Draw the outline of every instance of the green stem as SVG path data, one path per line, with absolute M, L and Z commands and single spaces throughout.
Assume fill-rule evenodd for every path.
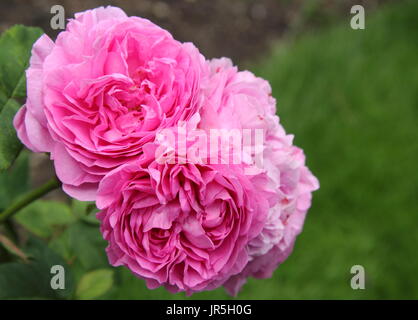
M 0 214 L 0 224 L 7 220 L 11 216 L 29 204 L 43 196 L 53 190 L 59 187 L 61 184 L 55 177 L 43 185 L 38 188 L 27 193 L 21 197 L 2 212 Z

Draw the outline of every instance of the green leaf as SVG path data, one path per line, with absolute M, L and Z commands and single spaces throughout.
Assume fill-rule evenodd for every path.
M 25 71 L 28 66 L 33 44 L 43 33 L 41 29 L 18 25 L 9 29 L 2 34 L 0 38 L 0 172 L 8 168 L 13 162 L 19 153 L 22 147 L 16 135 L 12 122 L 15 114 L 21 105 L 14 99 L 24 98 L 26 95 L 26 86 Z
M 29 176 L 28 151 L 23 151 L 25 152 L 21 152 L 17 159 L 14 163 L 9 169 L 5 171 L 0 173 L 0 210 L 4 209 L 8 206 L 20 195 L 28 191 L 29 187 L 28 180 L 29 182 Z
M 33 44 L 44 32 L 39 28 L 27 27 L 21 25 L 17 25 L 5 31 L 0 38 L 0 90 L 8 99 L 13 98 L 20 98 L 25 97 L 26 93 L 25 82 L 25 71 L 28 66 Z
M 55 231 L 60 231 L 65 226 L 75 221 L 75 219 L 71 212 L 70 208 L 66 204 L 59 202 L 38 200 L 20 211 L 15 216 L 16 221 L 23 225 L 27 229 L 36 235 L 43 238 L 51 237 Z
M 98 226 L 100 225 L 100 221 L 96 218 L 96 212 L 97 214 L 98 210 L 96 207 L 94 202 L 83 201 L 79 201 L 73 198 L 72 203 L 72 211 L 74 215 L 75 216 L 79 219 L 86 223 L 91 225 Z
M 27 262 L 28 260 L 28 258 L 26 254 L 10 239 L 4 235 L 0 233 L 0 244 L 10 253 L 20 258 L 22 261 Z
M 72 274 L 70 269 L 62 258 L 49 249 L 44 242 L 38 239 L 31 238 L 25 250 L 32 258 L 29 263 L 20 263 L 14 262 L 10 263 L 0 264 L 0 299 L 35 298 L 43 298 L 58 299 L 69 298 L 72 294 L 74 290 L 74 284 Z M 53 265 L 60 265 L 64 267 L 65 273 L 65 289 L 51 289 L 51 280 L 54 275 L 50 273 Z
M 104 294 L 112 287 L 113 283 L 113 271 L 109 269 L 100 269 L 88 273 L 83 276 L 80 281 L 77 287 L 76 294 L 76 298 L 85 300 L 90 299 L 98 298 Z
M 103 238 L 98 227 L 86 224 L 81 221 L 73 223 L 58 237 L 53 239 L 50 244 L 51 247 L 65 257 L 67 261 L 71 261 L 72 265 L 82 271 L 83 275 L 87 271 L 89 271 L 109 266 L 105 251 L 107 243 Z
M 53 250 L 61 255 L 67 262 L 67 263 L 71 264 L 71 263 L 75 256 L 71 248 L 69 236 L 68 229 L 65 229 L 59 236 L 52 238 L 49 242 L 49 247 Z
M 13 119 L 20 106 L 15 100 L 9 99 L 5 104 L 0 112 L 0 172 L 10 167 L 22 148 L 22 145 L 17 136 L 15 129 L 13 125 Z
M 105 252 L 106 242 L 103 238 L 98 227 L 90 226 L 80 222 L 71 225 L 68 230 L 70 248 L 74 254 L 85 269 L 90 270 L 104 267 L 109 265 Z

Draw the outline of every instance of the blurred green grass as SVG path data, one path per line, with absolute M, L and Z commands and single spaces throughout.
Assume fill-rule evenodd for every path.
M 275 275 L 276 286 L 266 293 L 265 298 L 374 298 L 378 299 L 399 298 L 418 298 L 418 259 L 416 247 L 418 243 L 418 196 L 418 176 L 415 159 L 418 155 L 418 133 L 416 122 L 418 111 L 418 36 L 418 3 L 410 1 L 385 8 L 369 18 L 366 12 L 366 27 L 365 31 L 351 30 L 347 24 L 320 34 L 312 35 L 296 40 L 294 44 L 277 49 L 270 61 L 261 67 L 259 74 L 271 81 L 274 95 L 278 101 L 278 112 L 286 129 L 296 136 L 295 143 L 305 149 L 309 166 L 321 181 L 321 188 L 314 196 L 314 203 L 306 222 L 305 229 L 296 246 L 294 254 Z M 367 280 L 365 291 L 354 291 L 349 287 L 350 267 L 358 263 L 365 267 Z M 242 297 L 250 297 L 244 292 Z
M 305 149 L 308 165 L 321 182 L 321 189 L 314 194 L 312 207 L 308 215 L 303 233 L 299 236 L 293 254 L 274 274 L 272 279 L 258 280 L 250 279 L 237 298 L 244 299 L 418 299 L 418 222 L 418 171 L 415 163 L 418 158 L 418 133 L 416 121 L 418 117 L 418 2 L 408 1 L 385 7 L 369 16 L 366 11 L 366 30 L 352 30 L 349 26 L 350 16 L 339 26 L 299 37 L 275 48 L 272 54 L 257 68 L 257 74 L 269 80 L 278 103 L 278 113 L 286 130 L 295 135 L 295 144 Z M 183 299 L 183 294 L 171 295 L 162 289 L 148 291 L 142 281 L 134 280 L 127 270 L 118 269 L 115 280 L 119 285 L 108 294 L 107 298 L 140 299 Z M 352 290 L 350 286 L 350 267 L 357 264 L 364 265 L 366 272 L 366 290 Z M 228 297 L 222 289 L 192 295 L 193 299 L 224 299 Z

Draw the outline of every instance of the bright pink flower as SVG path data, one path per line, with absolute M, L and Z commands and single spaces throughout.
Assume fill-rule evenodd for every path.
M 127 164 L 109 173 L 101 182 L 98 193 L 97 204 L 101 211 L 97 216 L 102 222 L 101 229 L 104 237 L 109 243 L 107 250 L 110 262 L 114 266 L 125 265 L 138 277 L 145 278 L 148 288 L 155 288 L 163 285 L 172 292 L 185 291 L 190 294 L 197 291 L 213 289 L 221 285 L 232 276 L 240 273 L 249 261 L 247 246 L 250 240 L 259 235 L 264 225 L 268 211 L 274 201 L 274 192 L 267 187 L 268 181 L 266 175 L 245 176 L 242 166 L 208 165 L 187 163 L 183 164 L 161 164 L 153 161 L 142 165 Z
M 201 162 L 169 164 L 155 158 L 158 141 L 146 145 L 140 163 L 126 165 L 109 173 L 100 184 L 97 204 L 102 210 L 98 216 L 102 221 L 102 231 L 109 244 L 107 250 L 110 261 L 113 265 L 125 265 L 138 276 L 146 280 L 148 287 L 153 288 L 163 285 L 172 292 L 185 291 L 190 294 L 197 291 L 210 290 L 222 285 L 235 296 L 248 277 L 270 277 L 272 273 L 291 253 L 296 237 L 302 229 L 305 216 L 311 202 L 311 192 L 318 188 L 318 182 L 305 165 L 305 158 L 302 150 L 292 145 L 292 136 L 286 135 L 275 113 L 275 103 L 268 83 L 248 72 L 239 72 L 228 59 L 207 61 L 210 72 L 203 84 L 205 100 L 200 112 L 183 125 L 190 130 L 196 128 L 208 131 L 212 129 L 264 129 L 263 143 L 264 168 L 254 176 L 246 174 L 247 163 L 211 165 L 208 158 Z M 163 150 L 172 150 L 171 157 L 179 160 L 177 145 L 168 143 Z M 188 141 L 185 145 L 187 150 L 194 144 Z M 177 132 L 173 127 L 169 131 Z
M 209 60 L 207 62 L 209 73 L 202 85 L 204 89 L 206 98 L 204 106 L 201 110 L 201 120 L 199 127 L 203 129 L 219 128 L 232 129 L 255 129 L 259 128 L 267 131 L 277 120 L 273 117 L 275 113 L 275 100 L 271 95 L 271 88 L 268 82 L 261 78 L 256 77 L 249 71 L 238 71 L 237 67 L 233 66 L 231 60 L 226 58 Z
M 50 152 L 55 165 L 57 175 L 62 182 L 64 190 L 70 195 L 81 200 L 94 200 L 98 184 L 104 175 L 120 165 L 136 160 L 142 153 L 143 144 L 154 140 L 157 129 L 174 126 L 179 121 L 187 120 L 200 109 L 200 80 L 204 73 L 204 59 L 192 44 L 178 42 L 166 31 L 147 20 L 136 17 L 127 17 L 120 8 L 106 7 L 75 14 L 75 19 L 69 22 L 65 31 L 60 33 L 55 43 L 44 34 L 34 45 L 27 75 L 28 99 L 16 116 L 14 123 L 19 137 L 28 148 L 36 152 Z
M 200 113 L 202 118 L 200 124 L 200 128 L 209 129 L 220 125 L 228 128 L 251 129 L 260 128 L 264 130 L 263 153 L 263 168 L 277 195 L 277 201 L 269 211 L 263 228 L 259 235 L 247 243 L 247 250 L 249 257 L 249 262 L 242 272 L 230 278 L 224 285 L 230 294 L 236 295 L 249 276 L 261 278 L 270 277 L 279 264 L 283 262 L 291 252 L 297 235 L 301 232 L 306 214 L 311 204 L 311 193 L 319 187 L 318 181 L 305 165 L 305 157 L 302 150 L 292 145 L 293 136 L 286 134 L 276 115 L 275 101 L 272 97 L 270 85 L 263 79 L 256 77 L 248 71 L 239 72 L 229 59 L 224 58 L 208 61 L 210 75 L 205 83 L 206 102 Z
M 126 16 L 119 8 L 107 7 L 87 11 L 76 15 L 54 42 L 45 35 L 34 44 L 27 76 L 28 99 L 13 121 L 19 137 L 26 146 L 36 152 L 50 152 L 59 178 L 68 194 L 80 200 L 96 200 L 103 235 L 109 244 L 107 251 L 110 262 L 114 266 L 124 265 L 139 277 L 145 279 L 149 288 L 164 286 L 172 292 L 183 291 L 190 293 L 225 286 L 229 293 L 236 294 L 248 277 L 268 277 L 291 253 L 297 235 L 301 232 L 306 214 L 311 204 L 311 193 L 319 187 L 318 182 L 306 166 L 304 152 L 293 144 L 293 136 L 286 134 L 276 115 L 276 106 L 269 83 L 247 71 L 238 71 L 227 58 L 206 61 L 192 44 L 178 42 L 166 31 L 144 19 Z M 180 132 L 177 127 L 194 131 L 192 137 L 218 129 L 262 131 L 261 141 L 250 138 L 251 148 L 242 150 L 241 162 L 214 164 L 212 158 L 225 160 L 231 156 L 229 147 L 214 151 L 208 140 L 179 142 Z M 188 148 L 210 146 L 208 154 L 189 157 Z M 262 153 L 262 165 L 255 170 L 250 161 Z M 175 141 L 160 139 L 163 132 L 173 134 Z M 233 140 L 234 147 L 244 145 L 244 134 L 238 141 Z M 176 159 L 176 163 L 160 161 L 167 155 Z

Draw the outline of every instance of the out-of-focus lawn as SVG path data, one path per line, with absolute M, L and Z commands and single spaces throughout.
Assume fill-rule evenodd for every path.
M 271 82 L 278 105 L 278 112 L 287 131 L 296 135 L 295 143 L 306 151 L 308 165 L 321 181 L 321 189 L 314 194 L 313 206 L 308 215 L 304 230 L 297 241 L 293 255 L 276 271 L 272 279 L 258 280 L 251 279 L 238 296 L 243 299 L 319 299 L 323 298 L 340 299 L 377 299 L 418 298 L 418 170 L 416 165 L 418 157 L 418 41 L 418 3 L 412 1 L 384 8 L 372 15 L 366 15 L 366 30 L 352 30 L 349 26 L 350 16 L 339 26 L 314 34 L 301 36 L 291 43 L 281 44 L 258 70 L 258 74 Z M 127 299 L 168 298 L 182 299 L 184 294 L 172 295 L 162 289 L 148 291 L 141 280 L 134 280 L 127 270 L 119 269 L 115 281 L 121 284 L 106 297 Z M 350 286 L 350 267 L 356 264 L 362 264 L 366 270 L 366 290 L 352 290 Z M 220 288 L 216 291 L 196 294 L 191 298 L 229 298 Z

